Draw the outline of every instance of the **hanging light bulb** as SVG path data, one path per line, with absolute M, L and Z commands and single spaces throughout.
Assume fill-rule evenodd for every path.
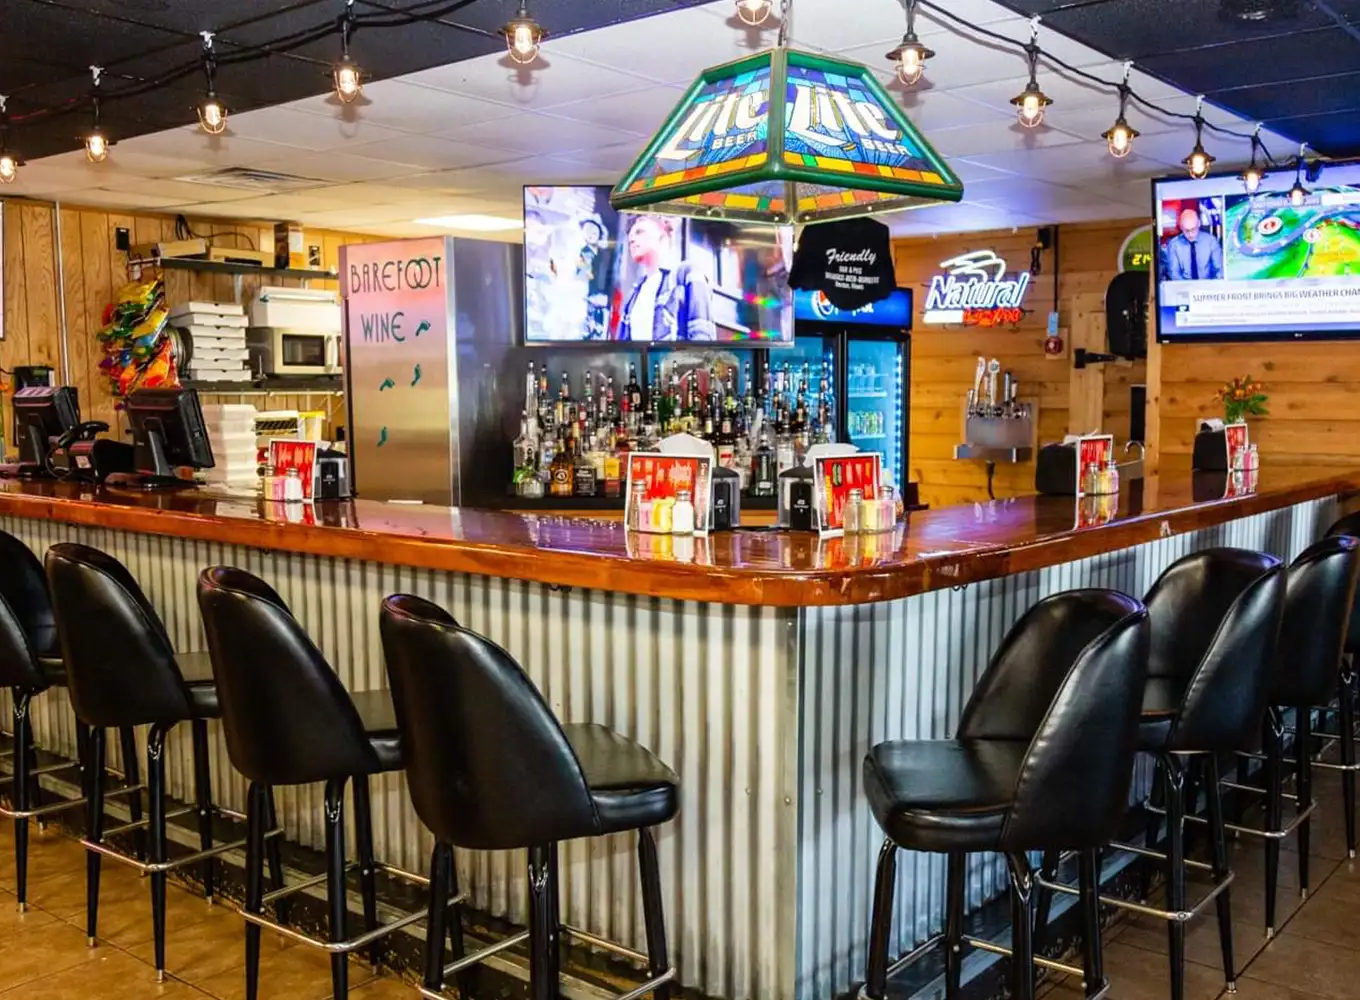
M 762 24 L 770 17 L 773 6 L 773 0 L 735 0 L 738 16 L 744 24 L 755 27 Z
M 1194 118 L 1196 133 L 1196 141 L 1191 153 L 1181 162 L 1186 166 L 1191 177 L 1195 179 L 1201 179 L 1208 175 L 1211 166 L 1216 159 L 1204 149 L 1202 139 L 1204 120 L 1201 113 L 1203 99 L 1202 94 L 1198 99 Z
M 361 94 L 363 83 L 363 74 L 361 69 L 351 58 L 349 50 L 349 39 L 354 26 L 353 0 L 346 0 L 346 9 L 341 19 L 342 54 L 333 67 L 333 78 L 335 95 L 342 104 L 349 104 L 356 100 Z
M 1301 144 L 1299 154 L 1296 160 L 1296 179 L 1288 194 L 1290 205 L 1294 208 L 1301 208 L 1304 204 L 1309 192 L 1302 182 L 1302 175 L 1307 147 L 1307 144 Z
M 1018 117 L 1022 126 L 1029 128 L 1037 128 L 1043 122 L 1046 108 L 1054 102 L 1040 88 L 1037 79 L 1037 69 L 1040 52 L 1037 42 L 1039 18 L 1031 20 L 1032 36 L 1025 49 L 1030 71 L 1028 83 L 1025 90 L 1010 101 L 1017 109 Z
M 216 63 L 213 45 L 213 32 L 203 31 L 204 54 L 203 59 L 207 88 L 204 98 L 196 107 L 201 130 L 210 135 L 220 135 L 226 130 L 228 113 L 225 106 L 216 95 L 214 81 Z
M 1128 82 L 1133 63 L 1125 62 L 1124 78 L 1118 89 L 1119 103 L 1119 110 L 1116 122 L 1101 136 L 1106 140 L 1108 150 L 1114 158 L 1125 158 L 1130 152 L 1134 141 L 1140 133 L 1129 125 L 1126 118 L 1127 105 L 1131 92 Z
M 92 111 L 92 127 L 82 138 L 84 143 L 87 159 L 94 164 L 106 161 L 112 143 L 100 125 L 100 104 L 99 91 L 103 68 L 91 65 L 93 88 L 91 99 Z
M 527 0 L 521 0 L 516 16 L 501 29 L 501 33 L 506 40 L 511 58 L 516 62 L 523 65 L 530 64 L 537 58 L 542 40 L 548 35 L 544 28 L 528 13 Z
M 1258 151 L 1262 150 L 1259 135 L 1262 125 L 1258 123 L 1251 137 L 1251 153 L 1250 162 L 1241 176 L 1244 188 L 1249 195 L 1255 195 L 1259 189 L 1263 179 L 1263 171 L 1258 162 Z
M 917 0 L 907 0 L 907 29 L 899 46 L 887 54 L 887 58 L 897 66 L 897 76 L 904 85 L 911 86 L 918 82 L 922 77 L 927 61 L 935 56 L 935 52 L 924 45 L 919 41 L 914 28 Z
M 11 183 L 16 179 L 19 167 L 24 164 L 20 157 L 9 151 L 7 143 L 9 127 L 6 107 L 7 99 L 5 95 L 0 95 L 0 184 L 6 184 Z

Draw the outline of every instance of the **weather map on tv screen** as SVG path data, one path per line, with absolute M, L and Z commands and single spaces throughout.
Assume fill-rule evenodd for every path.
M 1328 167 L 1316 183 L 1303 182 L 1307 192 L 1301 201 L 1289 197 L 1296 173 L 1284 171 L 1267 175 L 1256 195 L 1248 195 L 1237 177 L 1161 181 L 1155 185 L 1158 246 L 1157 272 L 1158 336 L 1165 340 L 1360 337 L 1360 166 Z

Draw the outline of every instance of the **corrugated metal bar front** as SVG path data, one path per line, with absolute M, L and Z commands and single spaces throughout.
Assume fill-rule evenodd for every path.
M 801 703 L 799 815 L 797 997 L 821 1000 L 841 993 L 863 980 L 874 869 L 882 835 L 862 795 L 861 762 L 869 748 L 883 740 L 944 738 L 953 733 L 970 692 L 1007 630 L 1033 603 L 1053 593 L 1090 585 L 1143 595 L 1165 568 L 1181 556 L 1207 547 L 1231 546 L 1262 550 L 1290 560 L 1315 540 L 1335 517 L 1335 501 L 1320 500 L 1041 570 L 880 604 L 806 609 L 801 612 Z M 904 852 L 899 857 L 891 954 L 902 954 L 940 930 L 943 915 L 944 857 Z M 970 859 L 968 900 L 973 908 L 1007 890 L 1005 867 L 999 856 L 974 855 Z M 1151 770 L 1141 762 L 1131 795 L 1145 796 Z
M 278 589 L 351 691 L 386 687 L 377 626 L 379 601 L 403 590 L 431 599 L 517 656 L 564 721 L 603 723 L 637 739 L 673 766 L 682 778 L 682 811 L 659 835 L 671 945 L 682 983 L 716 997 L 791 998 L 793 987 L 796 748 L 796 617 L 793 611 L 676 602 L 283 553 L 5 517 L 0 527 L 21 538 L 40 556 L 54 542 L 79 540 L 123 560 L 142 585 L 181 651 L 205 648 L 195 597 L 196 576 L 208 565 L 229 564 L 254 572 Z M 611 838 L 563 846 L 564 916 L 570 922 L 644 950 L 633 838 Z M 402 775 L 389 775 L 373 781 L 376 849 L 381 859 L 420 872 L 428 865 L 429 836 L 411 811 Z M 460 853 L 460 876 L 479 908 L 523 924 L 526 914 L 522 854 Z M 281 817 L 288 837 L 314 847 L 322 845 L 322 791 L 312 786 L 279 791 Z M 74 724 L 64 690 L 54 690 L 38 698 L 34 725 L 41 744 L 74 757 Z M 214 733 L 213 770 L 216 801 L 240 809 L 244 801 L 244 784 L 230 766 L 220 734 Z M 187 726 L 170 737 L 169 768 L 172 794 L 191 798 L 191 755 Z

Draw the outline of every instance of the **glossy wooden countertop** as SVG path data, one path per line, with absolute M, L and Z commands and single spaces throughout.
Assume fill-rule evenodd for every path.
M 0 480 L 0 514 L 317 555 L 478 574 L 657 597 L 726 603 L 795 606 L 850 604 L 891 599 L 1058 564 L 1318 498 L 1360 491 L 1360 470 L 1276 466 L 1262 471 L 1256 493 L 1222 499 L 1222 481 L 1193 484 L 1188 473 L 1136 480 L 1103 509 L 1090 497 L 1081 509 L 1086 520 L 1108 518 L 1108 523 L 1077 527 L 1078 503 L 1071 498 L 1031 497 L 915 512 L 889 533 L 819 541 L 814 535 L 757 529 L 686 538 L 629 533 L 613 520 L 390 504 L 363 500 L 318 503 L 313 508 L 222 497 L 208 490 L 149 493 L 59 483 Z

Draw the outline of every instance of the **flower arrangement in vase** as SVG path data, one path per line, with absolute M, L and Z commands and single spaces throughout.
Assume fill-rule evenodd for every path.
M 1256 381 L 1250 376 L 1243 376 L 1224 383 L 1215 393 L 1214 398 L 1224 406 L 1224 423 L 1231 424 L 1242 422 L 1249 416 L 1267 416 L 1269 412 L 1265 405 L 1268 400 L 1264 384 Z

